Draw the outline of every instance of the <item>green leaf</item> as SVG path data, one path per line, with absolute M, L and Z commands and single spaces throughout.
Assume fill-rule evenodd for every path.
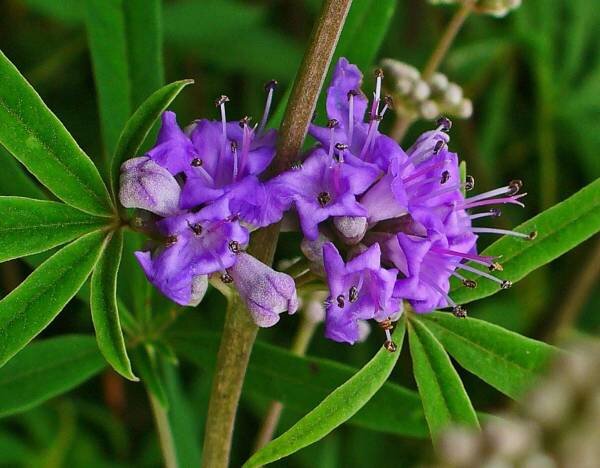
M 40 97 L 3 53 L 0 51 L 0 79 L 2 83 L 0 87 L 0 142 L 43 184 L 59 198 L 67 203 L 88 213 L 106 216 L 111 214 L 113 209 L 108 192 L 97 169 L 59 120 L 46 106 Z
M 64 335 L 58 337 L 37 341 L 27 347 L 6 365 L 0 369 L 0 416 L 5 416 L 26 410 L 62 393 L 66 392 L 92 377 L 105 367 L 105 362 L 99 352 L 94 338 L 90 336 L 78 335 Z
M 105 219 L 95 217 L 61 203 L 9 196 L 0 198 L 0 261 L 3 261 L 45 251 L 95 230 L 101 229 L 106 223 Z
M 244 391 L 266 399 L 280 401 L 289 409 L 301 414 L 305 414 L 313 409 L 332 392 L 347 381 L 360 370 L 328 359 L 296 356 L 288 350 L 262 342 L 257 341 L 253 349 L 244 384 Z M 423 438 L 429 436 L 419 397 L 416 393 L 394 383 L 386 382 L 368 403 L 349 420 L 349 424 L 377 431 L 412 437 Z M 220 337 L 219 333 L 201 332 L 182 320 L 181 328 L 169 333 L 168 337 L 178 356 L 195 363 L 210 372 L 214 368 Z
M 116 294 L 117 290 L 117 277 L 123 249 L 123 230 L 118 230 L 110 238 L 96 266 L 92 275 L 90 291 L 90 300 L 91 312 L 99 348 L 103 355 L 113 368 L 127 379 L 134 381 L 139 379 L 132 373 L 131 364 L 127 352 L 119 318 L 119 313 Z
M 0 164 L 2 167 L 2 171 L 0 171 L 0 195 L 15 195 L 29 198 L 40 199 L 48 198 L 45 193 L 24 169 L 22 165 L 9 153 L 0 145 Z
M 124 0 L 123 4 L 127 42 L 127 56 L 132 86 L 131 91 L 132 109 L 140 104 L 164 84 L 164 77 L 162 23 L 161 0 Z
M 47 260 L 27 277 L 25 281 L 0 301 L 0 366 L 4 364 L 50 323 L 82 286 L 94 267 L 102 248 L 105 232 L 98 231 L 86 235 L 63 248 Z
M 272 441 L 256 453 L 243 465 L 248 468 L 263 465 L 285 457 L 323 438 L 337 427 L 345 422 L 367 403 L 382 386 L 388 378 L 396 363 L 400 352 L 390 353 L 383 347 L 364 367 L 349 380 L 334 391 L 314 409 L 283 434 Z M 394 335 L 400 350 L 404 335 L 404 319 L 398 323 L 398 329 Z
M 116 149 L 111 162 L 111 169 L 113 188 L 115 192 L 118 184 L 119 170 L 121 165 L 124 161 L 137 155 L 140 147 L 155 123 L 161 115 L 180 92 L 186 86 L 194 82 L 192 80 L 181 80 L 167 85 L 156 91 L 144 101 L 127 122 L 119 138 Z
M 113 153 L 122 129 L 135 107 L 163 84 L 162 41 L 162 30 L 160 22 L 160 0 L 86 0 L 86 24 L 96 83 L 104 144 L 108 155 Z
M 461 381 L 449 358 L 441 344 L 421 321 L 410 319 L 408 325 L 409 342 L 414 375 L 431 435 L 434 439 L 451 424 L 460 424 L 472 427 L 478 427 L 477 417 L 469 398 Z
M 520 396 L 534 378 L 544 371 L 548 362 L 558 350 L 548 344 L 528 338 L 487 322 L 473 318 L 459 319 L 447 313 L 432 313 L 419 317 L 450 354 L 460 365 L 500 391 L 513 398 Z
M 142 381 L 148 390 L 158 401 L 164 409 L 168 409 L 169 404 L 167 394 L 166 385 L 162 371 L 158 361 L 159 357 L 151 345 L 146 344 L 139 346 L 132 351 L 136 371 L 140 376 Z
M 499 260 L 504 270 L 497 275 L 515 283 L 534 270 L 553 260 L 592 236 L 600 230 L 600 177 L 569 198 L 520 225 L 515 231 L 526 233 L 537 231 L 536 239 L 531 241 L 505 236 L 483 251 L 482 255 L 502 256 Z M 477 288 L 471 289 L 454 282 L 452 289 L 452 299 L 458 303 L 465 303 L 495 294 L 499 289 L 498 285 L 490 281 L 479 281 Z M 467 277 L 474 278 L 474 275 L 465 273 Z

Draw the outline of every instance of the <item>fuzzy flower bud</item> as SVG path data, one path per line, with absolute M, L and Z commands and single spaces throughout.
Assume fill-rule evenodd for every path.
M 121 182 L 119 196 L 122 205 L 128 208 L 136 208 L 146 210 L 161 216 L 167 216 L 177 212 L 181 190 L 176 180 L 168 170 L 157 164 L 147 156 L 129 159 L 121 166 Z
M 261 327 L 269 327 L 275 325 L 279 320 L 279 314 L 285 311 L 292 314 L 298 309 L 298 300 L 294 280 L 288 275 L 275 271 L 252 256 L 242 252 L 238 256 L 236 263 L 228 271 L 238 292 L 246 304 L 256 324 Z

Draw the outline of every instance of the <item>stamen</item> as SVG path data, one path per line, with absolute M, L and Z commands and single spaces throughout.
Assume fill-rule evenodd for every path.
M 379 114 L 379 105 L 381 97 L 381 93 L 382 81 L 384 75 L 382 70 L 383 69 L 379 68 L 375 70 L 376 81 L 376 85 L 374 94 L 374 98 L 371 116 L 373 118 Z
M 460 318 L 465 318 L 467 317 L 467 313 L 466 309 L 461 306 L 458 306 L 454 307 L 452 312 L 455 317 Z
M 170 247 L 176 244 L 178 240 L 177 236 L 175 235 L 170 235 L 165 238 L 165 247 Z
M 331 195 L 329 192 L 323 191 L 324 192 L 320 192 L 317 198 L 318 201 L 321 206 L 321 207 L 325 207 L 331 200 Z
M 391 96 L 387 95 L 384 98 L 384 106 L 380 114 L 379 115 L 379 120 L 382 120 L 387 110 L 393 108 L 393 99 Z
M 349 301 L 352 303 L 356 302 L 358 300 L 359 292 L 358 288 L 356 286 L 352 286 L 349 290 Z
M 506 281 L 498 278 L 484 271 L 475 268 L 465 264 L 459 264 L 456 268 L 471 272 L 488 279 L 496 283 L 501 285 L 505 290 L 506 288 L 502 286 Z
M 474 188 L 475 184 L 475 180 L 473 176 L 469 175 L 467 175 L 465 179 L 465 181 L 464 186 L 466 191 L 470 191 Z
M 233 280 L 232 276 L 226 271 L 221 274 L 220 278 L 223 283 L 228 284 L 233 283 Z
M 233 158 L 233 181 L 236 181 L 238 173 L 238 163 L 237 146 L 237 142 L 233 141 L 232 140 L 230 145 Z
M 452 125 L 452 121 L 446 117 L 442 116 L 436 122 L 442 131 L 447 132 L 451 129 Z
M 202 234 L 203 230 L 202 224 L 196 223 L 191 224 L 188 220 L 188 227 L 193 231 L 196 236 L 200 236 Z
M 348 140 L 351 145 L 352 142 L 354 126 L 354 97 L 358 95 L 358 92 L 355 90 L 350 90 L 347 95 L 348 96 L 349 104 L 348 127 Z
M 529 240 L 534 240 L 537 236 L 537 232 L 533 231 L 527 234 L 521 233 L 514 231 L 504 229 L 477 227 L 472 228 L 472 232 L 477 233 L 487 233 L 501 235 L 507 235 L 521 238 Z
M 459 307 L 449 296 L 448 294 L 443 291 L 440 287 L 436 285 L 434 281 L 429 277 L 421 272 L 420 277 L 421 275 L 421 281 L 433 289 L 437 292 L 446 300 L 449 305 L 455 309 Z
M 437 176 L 424 179 L 413 183 L 409 185 L 406 185 L 405 189 L 408 193 L 408 191 L 412 191 L 416 188 L 421 188 L 430 183 L 437 183 L 444 184 L 450 178 L 448 171 L 444 171 L 441 176 Z M 443 177 L 445 173 L 448 177 Z
M 438 141 L 442 141 L 446 142 L 449 137 L 445 133 L 441 133 L 442 128 L 444 127 L 440 126 L 433 131 L 431 133 L 424 141 L 419 144 L 420 151 L 416 151 L 399 167 L 402 169 L 410 164 L 416 165 L 429 159 L 433 156 L 436 156 L 433 152 Z M 433 146 L 429 146 L 428 143 L 436 138 L 436 144 Z
M 515 196 L 499 198 L 495 198 L 473 202 L 468 199 L 462 204 L 456 206 L 455 210 L 468 209 L 477 208 L 475 207 L 484 206 L 498 204 L 515 204 L 522 207 L 526 206 L 521 202 L 517 200 L 527 195 L 527 192 L 519 195 Z
M 248 156 L 250 149 L 251 132 L 248 124 L 251 119 L 251 117 L 246 116 L 240 121 L 240 125 L 243 129 L 242 140 L 242 146 L 241 153 L 239 157 L 239 171 L 241 174 L 245 166 L 245 162 Z
M 445 271 L 449 271 L 451 275 L 459 279 L 465 287 L 472 289 L 476 288 L 478 283 L 474 280 L 470 279 L 467 278 L 455 271 L 449 270 Z
M 473 220 L 486 217 L 497 217 L 501 216 L 501 211 L 497 209 L 494 208 L 486 212 L 473 214 L 469 215 L 469 219 Z
M 202 159 L 198 158 L 194 158 L 193 160 L 192 158 L 191 165 L 193 167 L 200 167 L 204 164 L 203 163 Z
M 402 179 L 405 184 L 416 178 L 420 177 L 424 174 L 434 170 L 444 165 L 448 160 L 444 158 L 443 160 L 437 161 L 429 164 L 417 171 L 406 177 Z
M 337 305 L 339 308 L 343 308 L 345 305 L 345 298 L 343 294 L 339 294 L 336 299 Z
M 512 181 L 506 186 L 502 187 L 489 191 L 483 193 L 472 197 L 466 198 L 468 203 L 474 202 L 502 195 L 509 194 L 512 196 L 516 195 L 522 186 L 522 181 Z
M 262 135 L 266 125 L 270 111 L 273 95 L 278 83 L 276 80 L 271 80 L 265 84 L 265 89 L 268 93 L 263 114 L 258 130 L 257 135 Z
M 239 242 L 233 240 L 229 242 L 228 245 L 229 248 L 232 253 L 237 254 L 241 252 L 241 248 Z
M 384 346 L 388 351 L 394 353 L 397 349 L 397 345 L 393 342 L 390 331 L 394 328 L 393 323 L 389 317 L 381 322 L 379 322 L 379 326 L 384 330 L 386 337 L 386 341 L 384 342 Z
M 448 249 L 437 248 L 433 247 L 435 248 L 430 249 L 430 252 L 439 254 L 443 255 L 459 257 L 460 258 L 470 260 L 474 262 L 488 267 L 493 264 L 494 256 L 482 256 L 474 254 L 465 253 Z
M 227 138 L 227 133 L 226 126 L 227 122 L 226 120 L 225 103 L 231 100 L 225 95 L 221 95 L 215 102 L 216 107 L 220 108 L 221 117 L 222 125 L 222 137 L 221 158 L 224 154 L 225 150 L 225 146 Z
M 443 194 L 459 190 L 463 187 L 468 187 L 467 182 L 461 184 L 457 184 L 428 194 L 416 197 L 412 200 L 412 203 L 420 203 L 439 196 L 443 195 Z

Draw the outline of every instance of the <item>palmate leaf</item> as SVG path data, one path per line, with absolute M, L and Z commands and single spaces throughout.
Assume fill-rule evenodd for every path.
M 244 384 L 244 391 L 268 400 L 280 401 L 289 409 L 300 414 L 305 414 L 314 408 L 338 387 L 342 385 L 360 370 L 328 359 L 309 357 L 300 357 L 283 348 L 257 341 L 253 349 Z M 416 393 L 394 383 L 386 382 L 367 404 L 347 422 L 352 425 L 377 431 L 411 437 L 424 438 L 429 436 L 419 397 Z M 195 363 L 210 372 L 214 368 L 220 337 L 218 333 L 191 331 L 195 328 L 182 323 L 183 328 L 169 333 L 168 337 L 178 356 Z
M 405 321 L 398 321 L 398 328 L 394 336 L 398 343 L 399 350 L 394 353 L 388 352 L 384 347 L 358 372 L 349 380 L 335 390 L 322 401 L 319 405 L 283 434 L 272 441 L 252 456 L 243 466 L 247 468 L 259 466 L 281 459 L 323 438 L 333 430 L 345 422 L 367 403 L 386 381 L 398 359 L 405 331 Z
M 87 380 L 104 368 L 106 364 L 100 353 L 93 337 L 81 335 L 64 335 L 59 337 L 36 341 L 26 348 L 0 370 L 0 416 L 5 416 L 26 410 L 51 398 L 67 391 Z
M 59 120 L 46 106 L 40 97 L 3 53 L 0 52 L 0 135 L 0 143 L 7 149 L 43 184 L 61 200 L 88 213 L 109 217 L 113 210 L 107 189 L 103 182 L 97 169 Z
M 431 434 L 434 439 L 451 424 L 459 424 L 471 427 L 478 427 L 477 417 L 469 398 L 461 381 L 442 345 L 421 321 L 411 318 L 408 322 L 408 330 L 410 350 L 413 364 L 413 371 Z
M 555 259 L 587 239 L 600 230 L 600 177 L 575 194 L 517 227 L 516 231 L 526 233 L 536 229 L 538 238 L 531 241 L 505 236 L 483 251 L 482 255 L 502 256 L 498 259 L 503 266 L 502 277 L 515 283 L 537 268 Z M 455 282 L 452 289 L 452 298 L 458 303 L 467 303 L 496 293 L 499 289 L 498 285 L 490 281 L 481 281 L 477 288 L 469 289 Z M 468 278 L 474 275 L 465 273 Z
M 95 266 L 102 248 L 106 234 L 100 230 L 86 235 L 63 248 L 47 260 L 26 278 L 19 286 L 0 301 L 0 366 L 4 365 L 7 361 L 48 325 L 65 306 L 81 287 Z
M 545 343 L 528 338 L 487 322 L 471 318 L 461 320 L 447 313 L 431 313 L 419 317 L 422 322 L 436 337 L 450 354 L 460 365 L 510 397 L 517 398 L 546 367 L 547 363 L 558 350 Z
M 101 229 L 106 223 L 106 219 L 95 217 L 64 204 L 55 202 L 36 200 L 18 197 L 7 196 L 0 198 L 0 262 L 45 251 L 95 230 Z
M 118 230 L 107 240 L 107 244 L 96 266 L 92 275 L 90 291 L 90 303 L 92 318 L 99 347 L 103 355 L 115 370 L 129 380 L 138 381 L 137 377 L 133 374 L 130 361 L 128 357 L 119 317 L 119 312 L 117 304 L 117 277 L 123 249 L 123 230 Z
M 126 123 L 117 143 L 116 149 L 111 161 L 111 180 L 113 191 L 117 191 L 119 172 L 119 168 L 124 161 L 137 155 L 140 147 L 148 134 L 160 116 L 185 86 L 193 83 L 193 80 L 181 80 L 164 86 L 156 91 L 145 100 Z
M 136 105 L 163 84 L 162 39 L 160 21 L 160 0 L 85 0 L 85 18 L 97 89 L 103 139 L 107 154 L 113 153 L 122 129 Z

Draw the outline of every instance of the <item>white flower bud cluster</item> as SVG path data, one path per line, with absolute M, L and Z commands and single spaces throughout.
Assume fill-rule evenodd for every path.
M 460 85 L 449 81 L 445 74 L 436 73 L 428 80 L 423 80 L 420 73 L 415 67 L 393 59 L 385 59 L 380 62 L 386 77 L 386 92 L 393 97 L 395 111 L 401 115 L 413 119 L 421 118 L 428 120 L 433 120 L 441 115 L 445 115 L 456 118 L 468 118 L 472 115 L 473 107 L 471 100 L 463 96 L 463 91 Z
M 523 0 L 478 0 L 475 5 L 474 9 L 477 13 L 486 14 L 497 17 L 502 17 L 506 15 L 511 11 L 521 6 Z M 462 0 L 429 0 L 430 3 L 435 5 L 442 4 L 451 4 L 462 3 Z
M 578 467 L 597 467 L 600 459 L 600 342 L 581 343 L 560 357 L 551 370 L 526 396 L 518 408 L 511 413 L 491 418 L 483 426 L 481 432 L 474 432 L 460 427 L 449 430 L 441 437 L 439 445 L 439 461 L 433 466 L 441 468 L 510 467 L 541 468 Z

